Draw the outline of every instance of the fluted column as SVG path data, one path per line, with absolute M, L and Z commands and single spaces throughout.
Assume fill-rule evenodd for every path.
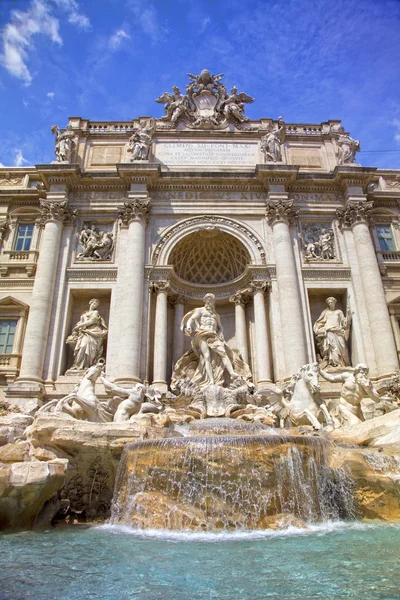
M 173 344 L 173 365 L 183 356 L 184 350 L 184 334 L 181 329 L 181 325 L 184 315 L 184 307 L 186 302 L 186 298 L 182 295 L 178 295 L 172 298 L 171 302 L 174 307 L 174 321 Z
M 26 329 L 20 375 L 16 382 L 17 385 L 32 382 L 41 385 L 45 355 L 50 323 L 59 254 L 63 220 L 70 214 L 67 207 L 66 192 L 58 193 L 49 193 L 46 200 L 41 200 L 41 207 L 42 215 L 38 222 L 39 227 L 43 227 L 40 245 L 40 249 L 32 295 L 31 304 Z
M 245 363 L 249 365 L 249 360 L 247 336 L 247 331 L 245 310 L 245 306 L 248 299 L 243 292 L 239 292 L 229 298 L 230 302 L 234 303 L 235 307 L 235 329 L 236 345 Z
M 389 374 L 398 369 L 398 357 L 383 285 L 374 246 L 369 227 L 373 202 L 360 199 L 359 195 L 353 200 L 349 197 L 346 209 L 337 211 L 339 219 L 344 226 L 350 226 L 352 229 L 364 295 L 365 303 L 367 310 L 378 373 L 381 376 Z
M 271 383 L 272 379 L 271 368 L 271 358 L 269 332 L 266 313 L 264 293 L 267 287 L 267 282 L 263 280 L 256 280 L 252 282 L 254 310 L 255 334 L 256 355 L 257 367 L 257 387 L 260 388 L 267 384 Z
M 111 316 L 119 326 L 119 342 L 118 363 L 115 367 L 115 380 L 119 382 L 140 382 L 140 365 L 143 313 L 144 277 L 145 251 L 145 232 L 150 206 L 150 200 L 146 197 L 134 197 L 127 200 L 124 204 L 124 208 L 120 210 L 121 226 L 127 228 L 125 244 L 119 251 L 124 255 L 118 270 L 116 289 L 117 302 L 115 308 L 115 314 Z
M 168 323 L 167 319 L 168 309 L 168 299 L 169 283 L 166 281 L 158 281 L 153 284 L 157 295 L 154 334 L 154 357 L 153 366 L 154 372 L 153 381 L 153 385 L 162 391 L 167 391 L 167 352 L 168 330 Z
M 285 361 L 285 377 L 289 377 L 297 371 L 299 367 L 307 362 L 307 349 L 304 325 L 304 319 L 301 305 L 298 280 L 290 230 L 289 226 L 293 221 L 296 214 L 293 210 L 293 201 L 288 199 L 287 193 L 269 193 L 266 209 L 266 215 L 272 227 L 276 266 L 276 273 L 278 285 L 280 315 Z

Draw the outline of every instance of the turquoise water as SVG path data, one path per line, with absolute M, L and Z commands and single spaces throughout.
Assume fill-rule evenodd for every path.
M 213 534 L 190 534 L 158 532 L 138 532 L 110 527 L 55 529 L 45 531 L 5 534 L 0 537 L 0 600 L 212 600 L 261 600 L 272 598 L 282 600 L 347 599 L 368 600 L 400 598 L 400 527 L 395 526 L 329 523 L 306 530 Z

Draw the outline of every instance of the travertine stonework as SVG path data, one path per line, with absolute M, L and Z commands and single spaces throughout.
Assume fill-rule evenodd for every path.
M 190 348 L 191 339 L 179 328 L 184 315 L 201 306 L 204 294 L 213 293 L 227 346 L 239 353 L 251 371 L 256 390 L 287 384 L 302 366 L 318 362 L 334 375 L 360 364 L 368 365 L 371 382 L 388 378 L 398 369 L 400 298 L 399 172 L 355 165 L 359 145 L 336 120 L 317 124 L 286 123 L 283 117 L 251 120 L 246 113 L 253 98 L 224 82 L 222 75 L 203 70 L 199 75 L 190 75 L 185 95 L 176 87 L 156 99 L 165 105 L 165 114 L 154 104 L 158 117 L 140 116 L 129 121 L 97 122 L 70 116 L 66 130 L 53 126 L 56 160 L 48 164 L 25 167 L 0 167 L 0 321 L 17 323 L 11 347 L 0 356 L 0 391 L 4 399 L 30 413 L 47 401 L 58 400 L 73 393 L 83 369 L 91 368 L 102 350 L 107 381 L 122 387 L 153 383 L 166 394 L 175 364 Z M 104 333 L 101 345 L 88 328 L 81 332 L 82 318 L 92 298 L 98 299 Z M 321 316 L 328 298 L 335 297 L 339 331 L 325 332 Z M 340 398 L 341 380 L 318 378 L 324 402 Z M 341 340 L 346 358 L 335 356 L 328 340 Z M 95 385 L 96 397 L 103 401 L 109 399 L 100 378 Z M 75 345 L 64 340 L 81 340 L 79 362 Z M 25 225 L 32 226 L 27 240 L 21 242 Z

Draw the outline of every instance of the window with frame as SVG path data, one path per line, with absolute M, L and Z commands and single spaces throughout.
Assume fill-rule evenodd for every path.
M 31 246 L 34 230 L 34 224 L 31 223 L 19 224 L 17 234 L 15 245 L 15 251 L 29 251 Z
M 396 249 L 393 237 L 391 225 L 376 225 L 376 231 L 378 239 L 379 245 L 379 249 L 382 251 L 396 251 Z
M 14 343 L 17 324 L 17 319 L 8 319 L 6 320 L 0 320 L 0 354 L 12 354 L 13 352 Z

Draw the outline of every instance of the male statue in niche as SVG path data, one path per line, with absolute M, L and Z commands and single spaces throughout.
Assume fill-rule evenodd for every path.
M 199 386 L 210 385 L 223 385 L 227 374 L 231 381 L 240 377 L 241 375 L 235 371 L 233 365 L 234 359 L 232 351 L 225 342 L 220 318 L 215 309 L 215 298 L 214 294 L 209 293 L 204 296 L 204 307 L 197 308 L 188 313 L 183 319 L 181 327 L 185 334 L 192 337 L 192 348 L 199 360 L 199 363 L 192 379 L 192 383 Z

